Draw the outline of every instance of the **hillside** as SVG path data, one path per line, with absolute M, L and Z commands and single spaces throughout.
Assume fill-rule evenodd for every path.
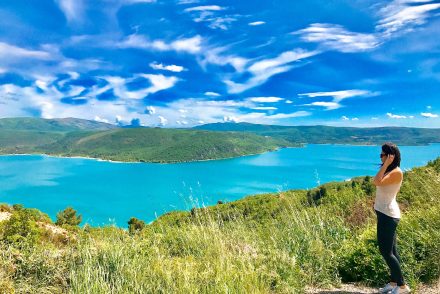
M 54 155 L 59 156 L 79 156 L 118 161 L 137 162 L 179 162 L 228 158 L 271 151 L 279 148 L 296 145 L 281 139 L 268 138 L 254 134 L 223 132 L 219 133 L 207 131 L 186 129 L 138 128 L 116 128 L 110 125 L 75 119 L 46 120 L 40 119 L 19 118 L 0 120 L 0 154 L 25 154 L 29 153 Z
M 391 141 L 400 145 L 421 145 L 440 142 L 440 129 L 415 128 L 397 127 L 363 128 L 340 127 L 320 126 L 287 126 L 267 125 L 244 123 L 215 123 L 211 124 L 207 124 L 195 127 L 195 129 L 215 131 L 233 131 L 248 132 L 271 137 L 284 139 L 290 142 L 318 144 L 381 144 L 386 141 Z
M 148 225 L 132 218 L 129 231 L 114 227 L 94 228 L 86 226 L 82 228 L 65 224 L 60 231 L 42 212 L 18 206 L 0 205 L 0 250 L 0 288 L 7 293 L 88 293 L 302 293 L 311 289 L 326 288 L 355 282 L 376 287 L 386 282 L 386 268 L 376 244 L 375 217 L 372 207 L 374 188 L 369 177 L 359 177 L 351 181 L 329 183 L 311 190 L 294 190 L 250 196 L 240 200 L 204 208 L 195 208 L 188 212 L 178 211 L 167 213 Z M 398 244 L 406 279 L 416 294 L 422 283 L 433 283 L 439 280 L 440 272 L 440 157 L 426 166 L 405 172 L 403 185 L 398 197 L 403 214 L 398 233 Z M 311 293 L 327 293 L 321 291 Z

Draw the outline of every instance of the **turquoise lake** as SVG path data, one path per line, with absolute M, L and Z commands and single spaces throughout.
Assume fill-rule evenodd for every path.
M 357 176 L 374 175 L 379 167 L 381 146 L 322 145 L 308 145 L 303 148 L 288 148 L 262 154 L 222 160 L 172 164 L 116 163 L 80 158 L 59 158 L 40 155 L 0 156 L 0 203 L 19 203 L 27 207 L 37 208 L 46 213 L 54 220 L 57 212 L 69 206 L 74 207 L 83 217 L 83 222 L 95 226 L 110 224 L 126 227 L 130 217 L 136 217 L 149 222 L 167 211 L 190 209 L 195 206 L 210 205 L 215 204 L 219 200 L 226 202 L 254 194 L 315 187 L 320 184 L 332 181 L 342 181 Z M 402 170 L 424 165 L 440 155 L 440 143 L 426 146 L 401 146 L 402 160 Z

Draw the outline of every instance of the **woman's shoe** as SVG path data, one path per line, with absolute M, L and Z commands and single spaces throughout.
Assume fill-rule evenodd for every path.
M 391 283 L 386 284 L 383 288 L 379 288 L 379 293 L 384 294 L 385 292 L 385 294 L 389 293 L 393 290 L 395 286 L 391 285 Z
M 391 292 L 391 294 L 407 294 L 411 292 L 411 291 L 409 287 L 410 286 L 405 285 L 405 288 L 400 288 L 400 286 L 396 286 Z

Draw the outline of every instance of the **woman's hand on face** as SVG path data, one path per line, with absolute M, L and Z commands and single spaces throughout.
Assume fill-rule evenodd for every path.
M 391 154 L 389 154 L 386 159 L 384 163 L 385 167 L 386 166 L 392 165 L 390 164 L 394 161 L 395 155 Z

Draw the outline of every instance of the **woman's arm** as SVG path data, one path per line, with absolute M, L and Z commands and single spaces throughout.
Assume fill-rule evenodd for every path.
M 389 165 L 393 162 L 394 158 L 394 155 L 388 155 L 387 158 L 382 166 L 376 175 L 373 180 L 374 185 L 376 186 L 380 186 L 398 183 L 402 180 L 402 176 L 401 172 L 395 171 L 390 172 L 390 173 L 385 176 L 384 177 L 385 172 Z

